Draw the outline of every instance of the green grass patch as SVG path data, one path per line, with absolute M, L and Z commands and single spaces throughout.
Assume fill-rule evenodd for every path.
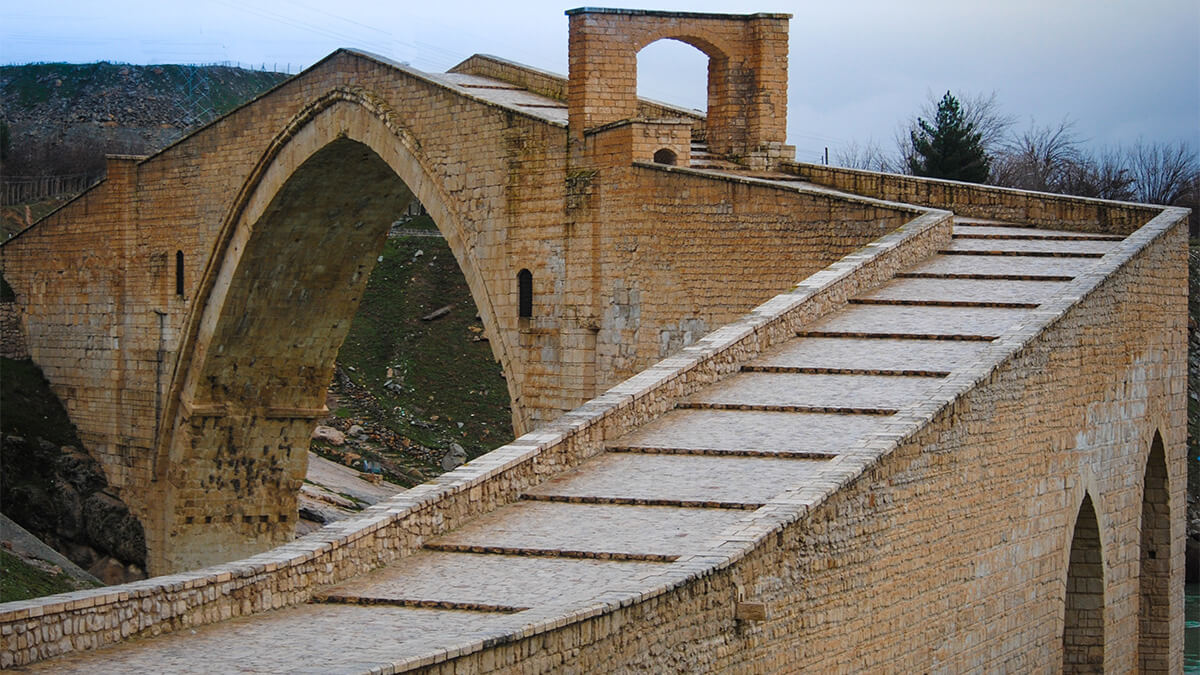
M 64 572 L 55 573 L 41 569 L 6 551 L 0 549 L 0 603 L 24 600 L 98 586 L 96 584 L 76 580 Z
M 506 382 L 486 339 L 465 279 L 444 238 L 409 236 L 389 239 L 370 280 L 338 359 L 343 372 L 375 399 L 378 421 L 415 444 L 441 450 L 456 442 L 473 458 L 512 439 L 511 412 Z M 435 229 L 429 217 L 420 217 L 407 225 L 414 229 Z M 438 318 L 426 321 L 422 318 L 447 305 L 451 311 Z

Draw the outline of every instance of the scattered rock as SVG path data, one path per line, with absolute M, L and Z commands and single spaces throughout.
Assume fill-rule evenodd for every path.
M 449 314 L 453 306 L 454 305 L 445 305 L 422 317 L 421 318 L 422 321 L 431 321 L 440 318 Z
M 114 585 L 125 583 L 126 570 L 126 566 L 119 561 L 109 556 L 105 556 L 92 565 L 87 571 L 107 585 Z
M 335 446 L 341 446 L 345 444 L 346 440 L 345 434 L 335 428 L 323 425 L 319 425 L 313 431 L 311 436 L 312 440 L 323 441 Z
M 305 506 L 299 508 L 299 514 L 300 518 L 322 524 L 327 524 L 327 517 L 317 509 Z
M 355 424 L 350 427 L 347 431 L 347 435 L 354 437 L 361 436 L 365 432 L 364 428 L 360 425 Z
M 450 471 L 466 462 L 467 456 L 463 447 L 456 443 L 452 443 L 449 450 L 441 457 L 441 465 L 444 470 Z

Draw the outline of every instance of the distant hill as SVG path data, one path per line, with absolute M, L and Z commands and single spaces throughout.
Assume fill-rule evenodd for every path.
M 184 134 L 288 79 L 288 74 L 223 66 L 157 65 L 141 66 L 101 62 L 88 64 L 50 63 L 0 67 L 0 123 L 7 126 L 8 141 L 5 145 L 0 174 L 6 181 L 29 176 L 102 175 L 105 154 L 147 154 L 163 147 Z

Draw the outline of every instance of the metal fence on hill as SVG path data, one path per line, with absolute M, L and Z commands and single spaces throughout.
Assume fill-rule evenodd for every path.
M 99 177 L 91 174 L 74 174 L 72 175 L 44 176 L 5 176 L 0 179 L 0 206 L 14 205 L 72 196 L 81 192 L 98 180 Z

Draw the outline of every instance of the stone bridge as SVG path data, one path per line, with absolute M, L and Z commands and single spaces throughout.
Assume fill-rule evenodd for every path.
M 105 181 L 0 248 L 30 348 L 89 446 L 146 525 L 153 569 L 168 577 L 0 606 L 0 666 L 44 663 L 51 670 L 480 671 L 1146 670 L 1181 669 L 1186 397 L 1186 211 L 797 164 L 785 158 L 787 15 L 740 16 L 572 9 L 569 79 L 480 55 L 443 74 L 425 74 L 371 55 L 343 51 L 151 158 L 112 158 Z M 393 215 L 414 196 L 430 211 L 461 265 L 511 391 L 517 440 L 343 523 L 291 542 L 305 447 L 340 344 Z M 708 117 L 636 99 L 629 70 L 640 47 L 666 37 L 690 42 L 710 56 Z

